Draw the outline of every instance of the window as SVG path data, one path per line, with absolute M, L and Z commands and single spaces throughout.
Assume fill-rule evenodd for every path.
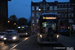
M 39 15 L 38 11 L 36 14 L 37 18 Z
M 57 6 L 54 6 L 54 10 L 57 10 Z
M 60 18 L 60 14 L 59 13 L 58 18 Z
M 59 9 L 61 7 L 60 3 L 59 5 Z
M 62 17 L 63 19 L 63 15 L 62 13 Z
M 72 6 L 72 10 L 73 12 L 73 8 Z
M 32 6 L 32 10 L 35 10 L 34 7 L 35 6 Z
M 37 24 L 39 20 L 37 18 L 36 22 L 37 20 Z
M 60 9 L 59 12 L 61 11 Z
M 52 11 L 49 12 L 52 13 Z
M 57 11 L 54 12 L 57 13 Z
M 43 6 L 43 10 L 45 10 L 45 6 Z
M 67 18 L 67 14 L 65 14 L 65 18 Z
M 39 10 L 39 6 L 36 6 L 36 10 Z
M 34 23 L 34 20 L 32 20 L 32 23 Z
M 74 14 L 72 12 L 72 17 L 74 17 Z
M 51 7 L 48 9 L 53 10 L 53 6 L 49 6 Z
M 68 18 L 70 18 L 70 14 L 68 14 Z
M 32 17 L 34 17 L 34 13 L 32 13 Z

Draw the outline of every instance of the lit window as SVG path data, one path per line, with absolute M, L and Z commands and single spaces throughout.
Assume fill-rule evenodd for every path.
M 34 6 L 32 6 L 32 10 L 34 10 Z
M 33 25 L 34 27 L 34 24 Z
M 34 20 L 32 20 L 32 23 L 34 23 Z
M 54 6 L 54 10 L 57 10 L 57 6 Z
M 53 10 L 53 6 L 49 6 L 51 7 L 48 9 Z
M 39 10 L 39 6 L 36 6 L 36 10 Z
M 37 18 L 37 24 L 39 20 Z
M 34 13 L 32 13 L 32 17 L 34 17 Z

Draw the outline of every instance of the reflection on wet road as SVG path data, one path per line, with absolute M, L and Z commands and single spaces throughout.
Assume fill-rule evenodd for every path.
M 19 42 L 11 42 L 6 44 L 5 45 L 3 41 L 0 41 L 0 50 L 9 50 L 15 47 L 21 43 L 28 39 L 28 37 L 21 37 Z

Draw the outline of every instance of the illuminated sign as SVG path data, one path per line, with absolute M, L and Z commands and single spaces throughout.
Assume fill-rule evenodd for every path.
M 22 26 L 22 28 L 26 28 L 24 27 Z
M 43 19 L 56 19 L 56 17 L 43 17 Z

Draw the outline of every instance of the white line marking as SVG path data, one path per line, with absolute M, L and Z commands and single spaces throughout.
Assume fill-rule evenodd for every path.
M 29 38 L 25 38 L 23 41 L 16 45 L 11 48 L 10 50 L 12 50 L 23 42 Z

